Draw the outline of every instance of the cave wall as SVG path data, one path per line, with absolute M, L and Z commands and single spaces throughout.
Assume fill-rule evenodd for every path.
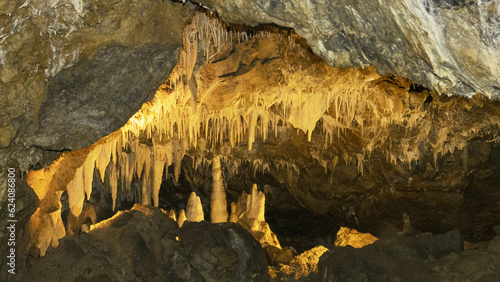
M 83 148 L 119 128 L 147 101 L 152 99 L 158 86 L 165 81 L 178 60 L 178 53 L 182 44 L 182 30 L 185 22 L 193 12 L 193 5 L 154 0 L 122 1 L 9 1 L 0 2 L 0 104 L 2 108 L 0 121 L 0 214 L 7 215 L 7 168 L 15 167 L 18 188 L 16 217 L 20 224 L 26 221 L 37 205 L 36 196 L 24 190 L 30 189 L 23 181 L 28 169 L 45 167 L 67 150 Z M 2 254 L 6 245 L 5 231 L 0 238 Z M 20 246 L 17 251 L 20 256 L 24 251 Z M 3 231 L 6 227 L 4 220 L 0 225 Z M 2 276 L 6 273 L 2 264 Z
M 393 74 L 410 79 L 440 93 L 466 95 L 470 96 L 478 92 L 494 98 L 500 98 L 500 85 L 498 81 L 500 74 L 500 33 L 498 29 L 500 22 L 500 2 L 493 0 L 475 2 L 469 1 L 348 1 L 322 1 L 280 0 L 264 1 L 260 0 L 244 1 L 199 0 L 198 2 L 213 9 L 226 21 L 250 25 L 273 23 L 282 26 L 290 27 L 305 39 L 314 52 L 332 66 L 343 67 L 352 67 L 374 65 L 380 74 Z
M 107 1 L 37 1 L 33 3 L 18 1 L 2 1 L 1 8 L 2 44 L 0 48 L 2 103 L 5 107 L 0 120 L 1 149 L 13 144 L 22 144 L 25 148 L 36 147 L 53 150 L 77 149 L 90 145 L 98 139 L 121 127 L 131 115 L 137 111 L 143 103 L 153 98 L 156 89 L 167 77 L 178 59 L 178 51 L 182 43 L 182 30 L 184 22 L 192 12 L 192 8 L 167 1 L 121 1 L 114 3 Z

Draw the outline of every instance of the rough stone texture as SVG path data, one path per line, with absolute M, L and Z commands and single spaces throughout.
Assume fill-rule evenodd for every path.
M 16 189 L 14 201 L 15 208 L 14 219 L 18 221 L 15 224 L 15 235 L 14 240 L 15 246 L 8 245 L 10 232 L 7 232 L 7 228 L 12 223 L 6 222 L 10 213 L 8 209 L 12 207 L 7 204 L 13 202 L 2 202 L 0 209 L 0 214 L 3 215 L 3 219 L 0 223 L 0 227 L 2 231 L 0 234 L 0 241 L 3 245 L 0 245 L 0 252 L 3 256 L 2 261 L 4 262 L 0 268 L 0 281 L 9 281 L 7 277 L 12 275 L 7 272 L 7 260 L 3 258 L 10 254 L 9 248 L 14 247 L 16 251 L 16 262 L 17 266 L 26 259 L 25 249 L 26 249 L 29 238 L 28 222 L 29 218 L 35 211 L 38 205 L 38 199 L 35 193 L 20 176 L 19 167 L 12 167 L 16 169 Z M 7 168 L 4 169 L 0 173 L 0 174 L 7 173 Z M 5 176 L 0 175 L 0 179 Z M 3 179 L 7 179 L 6 175 Z
M 214 153 L 224 155 L 229 161 L 223 172 L 228 179 L 228 199 L 233 200 L 254 182 L 264 187 L 271 212 L 291 211 L 324 216 L 323 220 L 356 228 L 361 231 L 379 233 L 387 225 L 399 227 L 406 211 L 415 229 L 443 232 L 457 227 L 471 239 L 491 238 L 491 226 L 499 223 L 500 146 L 491 142 L 497 139 L 500 105 L 477 96 L 471 99 L 461 97 L 449 98 L 409 87 L 409 82 L 397 77 L 370 75 L 370 70 L 340 70 L 334 72 L 344 81 L 354 81 L 353 85 L 366 85 L 364 91 L 381 90 L 361 100 L 369 100 L 392 119 L 399 114 L 403 123 L 377 127 L 378 120 L 366 119 L 365 128 L 372 126 L 374 130 L 365 134 L 357 119 L 349 120 L 345 130 L 337 135 L 334 144 L 326 144 L 321 122 L 317 123 L 311 141 L 295 127 L 277 126 L 279 136 L 256 141 L 249 152 L 247 143 L 232 149 L 227 143 L 213 151 L 201 137 L 199 147 L 188 152 L 182 164 L 181 185 L 173 181 L 171 171 L 163 193 L 172 193 L 159 202 L 167 207 L 185 204 L 186 191 L 199 191 L 202 202 L 209 200 L 210 173 L 193 170 L 194 157 L 209 157 Z M 135 97 L 135 87 L 154 90 L 155 69 L 165 67 L 154 58 L 162 58 L 171 45 L 164 44 L 172 36 L 178 44 L 181 35 L 168 33 L 179 21 L 169 21 L 166 10 L 182 16 L 172 3 L 152 2 L 156 9 L 142 9 L 141 1 L 111 4 L 98 2 L 76 7 L 68 3 L 40 10 L 58 21 L 40 23 L 24 34 L 16 25 L 29 24 L 39 11 L 31 6 L 17 9 L 22 3 L 3 4 L 19 21 L 10 25 L 17 32 L 1 38 L 11 50 L 2 59 L 5 67 L 1 69 L 2 93 L 1 99 L 7 100 L 6 115 L 0 116 L 2 136 L 0 147 L 10 146 L 0 156 L 5 163 L 19 159 L 20 172 L 38 164 L 39 170 L 60 152 L 44 152 L 34 146 L 57 150 L 81 147 L 119 126 L 122 119 L 130 115 L 148 96 Z M 392 3 L 396 8 L 392 10 L 376 2 L 352 4 L 315 2 L 312 6 L 289 9 L 275 1 L 258 7 L 246 0 L 247 9 L 238 9 L 229 14 L 221 10 L 224 17 L 245 20 L 247 15 L 261 15 L 259 21 L 291 26 L 307 39 L 313 50 L 332 64 L 343 66 L 375 64 L 380 72 L 400 74 L 437 90 L 449 93 L 471 94 L 469 87 L 495 97 L 492 79 L 496 73 L 497 55 L 483 54 L 485 49 L 457 50 L 467 44 L 438 45 L 433 34 L 425 34 L 426 27 L 413 28 L 417 19 L 407 15 L 417 8 Z M 229 88 L 220 87 L 205 108 L 216 109 L 236 105 L 237 90 L 252 105 L 249 95 L 286 86 L 283 70 L 304 71 L 304 77 L 325 78 L 326 68 L 302 46 L 295 45 L 299 55 L 267 42 L 268 47 L 255 52 L 255 37 L 234 53 L 229 50 L 215 59 L 214 64 L 196 74 L 199 86 L 208 86 L 214 75 Z M 172 254 L 176 277 L 165 275 L 166 279 L 230 279 L 226 270 L 243 280 L 241 268 L 234 266 L 236 258 L 249 255 L 240 249 L 231 251 L 240 238 L 223 227 L 208 227 L 200 223 L 191 234 L 204 235 L 179 243 L 167 235 L 164 249 L 179 251 L 178 245 L 193 252 L 185 255 Z M 109 280 L 116 274 L 99 268 L 107 263 L 119 270 L 117 262 L 103 262 L 106 253 L 119 243 L 102 241 L 97 256 L 81 245 L 91 244 L 95 238 L 82 234 L 72 239 L 67 237 L 55 251 L 78 257 L 65 260 L 62 269 L 69 269 L 86 279 Z M 152 279 L 157 267 L 153 259 L 157 250 L 146 243 L 143 234 L 134 227 L 121 231 L 118 242 L 132 248 L 116 251 L 128 267 L 129 275 Z M 307 229 L 308 219 L 274 217 L 274 224 L 281 224 L 288 231 L 307 233 L 309 244 L 316 244 L 315 231 L 332 232 L 332 225 L 319 221 L 320 228 Z M 440 19 L 451 25 L 447 30 L 452 32 L 461 23 L 446 21 L 448 15 L 474 15 L 474 4 L 461 5 L 441 5 L 428 10 L 426 16 L 442 13 Z M 448 248 L 431 251 L 420 240 L 402 253 L 412 260 L 413 253 L 447 257 Z M 481 253 L 468 253 L 479 267 L 494 267 L 497 258 Z M 40 48 L 23 50 L 21 42 L 33 43 L 29 35 L 37 36 L 40 27 L 44 27 Z M 69 8 L 83 27 L 62 25 L 59 20 L 70 21 L 64 14 Z M 467 261 L 452 258 L 436 266 L 454 265 L 458 270 L 467 269 Z M 460 241 L 456 235 L 447 242 L 452 250 L 460 250 Z M 364 108 L 356 118 L 373 117 L 373 108 Z M 225 239 L 206 246 L 200 244 L 204 237 Z M 39 58 L 44 62 L 37 71 L 28 69 Z M 395 161 L 389 160 L 387 154 L 390 150 L 400 152 Z M 245 161 L 239 168 L 230 167 L 230 160 Z M 299 23 L 271 17 L 275 12 Z M 477 50 L 477 61 L 459 57 L 473 54 Z M 27 206 L 36 206 L 36 199 L 26 197 Z M 90 260 L 92 272 L 79 268 Z M 115 107 L 108 99 L 126 99 Z M 309 92 L 316 89 L 301 89 L 300 83 L 296 83 L 297 91 Z M 129 71 L 115 72 L 117 66 L 126 66 Z M 468 65 L 462 66 L 447 57 L 454 57 Z M 209 228 L 215 228 L 213 237 L 205 234 Z M 470 29 L 464 29 L 464 36 L 470 40 Z M 79 99 L 64 99 L 67 92 Z M 218 261 L 217 254 L 223 255 L 228 261 Z M 203 251 L 199 259 L 194 253 L 199 248 Z M 141 143 L 151 144 L 149 138 L 141 138 Z M 5 183 L 5 175 L 0 172 L 0 183 Z M 141 186 L 134 182 L 133 195 Z M 486 22 L 483 27 L 488 34 L 490 22 Z M 442 36 L 447 43 L 453 35 Z M 480 37 L 477 46 L 486 45 Z M 111 119 L 107 120 L 95 118 L 103 115 Z M 453 147 L 452 154 L 442 148 Z M 498 246 L 493 242 L 490 249 L 497 250 Z M 426 274 L 434 271 L 422 266 Z M 39 271 L 46 271 L 41 261 Z M 300 18 L 297 10 L 306 11 Z M 490 36 L 493 46 L 497 37 Z M 403 160 L 414 160 L 411 166 Z M 350 256 L 347 262 L 359 260 Z M 286 61 L 279 57 L 286 52 Z M 108 68 L 99 68 L 105 61 Z M 263 15 L 260 7 L 270 14 Z M 81 44 L 81 51 L 73 52 Z
M 467 95 L 471 95 L 477 92 L 496 98 L 500 98 L 500 85 L 498 81 L 500 74 L 500 33 L 498 29 L 500 22 L 500 2 L 493 0 L 475 2 L 457 1 L 321 1 L 284 0 L 264 1 L 260 0 L 244 1 L 199 0 L 198 2 L 214 9 L 226 21 L 252 25 L 263 23 L 273 23 L 281 26 L 293 28 L 298 34 L 307 39 L 308 44 L 316 54 L 325 59 L 330 65 L 345 67 L 375 65 L 380 74 L 395 74 L 409 79 L 441 93 Z
M 260 245 L 244 228 L 237 224 L 226 223 L 212 224 L 207 221 L 203 221 L 198 223 L 192 222 L 185 222 L 180 231 L 181 244 L 185 249 L 186 258 L 194 268 L 198 271 L 205 281 L 264 281 L 268 279 L 267 268 L 267 260 L 263 249 L 261 249 Z
M 48 95 L 39 112 L 38 121 L 35 135 L 27 138 L 29 144 L 47 149 L 57 150 L 82 148 L 95 142 L 97 137 L 105 136 L 124 125 L 132 114 L 138 111 L 144 102 L 153 98 L 156 90 L 164 81 L 175 65 L 178 56 L 179 46 L 175 43 L 165 43 L 146 44 L 138 47 L 128 47 L 120 45 L 108 46 L 98 51 L 91 60 L 81 62 L 70 68 L 61 71 L 53 78 L 49 78 L 48 85 Z M 24 132 L 27 136 L 30 132 Z
M 23 143 L 25 147 L 35 146 L 48 147 L 55 150 L 79 148 L 90 145 L 106 133 L 116 130 L 146 101 L 152 98 L 156 89 L 168 76 L 178 58 L 177 49 L 182 45 L 182 26 L 193 9 L 168 1 L 137 0 L 116 2 L 102 1 L 38 1 L 31 3 L 20 1 L 4 1 L 1 5 L 0 25 L 2 31 L 0 51 L 1 104 L 6 105 L 0 117 L 1 148 L 7 147 L 14 141 Z M 117 112 L 109 110 L 119 92 L 128 105 L 118 106 Z M 62 148 L 58 136 L 86 131 L 85 139 L 81 132 L 75 139 L 67 138 Z M 37 136 L 33 138 L 33 131 L 40 125 Z M 82 125 L 71 122 L 77 119 L 83 120 Z M 64 128 L 78 127 L 69 132 Z M 70 106 L 65 113 L 62 106 Z M 80 111 L 69 112 L 80 107 Z M 52 103 L 59 98 L 59 104 Z M 54 111 L 62 111 L 58 116 Z
M 435 258 L 432 253 L 419 238 L 413 235 L 401 235 L 393 238 L 383 239 L 360 249 L 355 249 L 350 247 L 330 249 L 320 260 L 318 267 L 320 272 L 309 276 L 307 281 L 496 281 L 499 277 L 500 254 L 484 250 L 475 250 L 460 252 L 450 249 L 439 258 Z M 438 240 L 438 234 L 432 244 L 439 244 L 445 236 L 450 242 L 455 240 L 454 236 L 451 232 Z
M 167 78 L 178 58 L 178 51 L 182 43 L 182 30 L 184 23 L 193 12 L 193 5 L 184 5 L 167 1 L 142 0 L 124 1 L 49 1 L 19 1 L 0 1 L 0 104 L 2 108 L 0 118 L 0 208 L 6 207 L 6 171 L 10 166 L 17 169 L 17 179 L 20 183 L 28 169 L 42 168 L 48 165 L 65 150 L 87 146 L 109 133 L 121 127 L 130 116 L 146 101 L 152 98 L 156 89 Z M 24 198 L 18 198 L 19 205 L 30 207 L 17 215 L 18 223 L 24 223 L 30 215 L 28 211 L 37 206 L 36 197 L 32 198 L 24 205 Z M 2 248 L 6 246 L 3 235 L 0 240 Z M 0 267 L 3 276 L 5 264 Z M 19 255 L 23 250 L 18 248 Z
M 63 238 L 58 247 L 44 257 L 30 261 L 9 281 L 29 281 L 35 279 L 39 281 L 190 281 L 264 281 L 268 280 L 267 263 L 264 252 L 259 245 L 247 231 L 235 224 L 213 224 L 206 222 L 184 224 L 182 229 L 164 213 L 156 208 L 136 205 L 129 211 L 124 212 L 103 223 L 105 226 L 94 229 L 90 232 Z

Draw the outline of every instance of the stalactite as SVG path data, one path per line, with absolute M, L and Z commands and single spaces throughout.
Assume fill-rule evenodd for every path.
M 339 159 L 337 155 L 336 154 L 332 161 L 332 174 L 333 174 L 338 163 L 338 159 Z
M 178 63 L 167 82 L 158 89 L 155 98 L 144 105 L 121 129 L 88 148 L 68 154 L 63 158 L 81 157 L 85 160 L 65 171 L 61 187 L 50 187 L 53 171 L 49 168 L 41 188 L 34 188 L 41 201 L 46 193 L 55 193 L 66 187 L 71 214 L 80 215 L 84 200 L 91 195 L 94 169 L 98 170 L 102 182 L 108 181 L 115 210 L 118 190 L 127 192 L 130 198 L 133 177 L 142 182 L 138 202 L 158 206 L 163 171 L 168 172 L 168 167 L 174 163 L 174 179 L 178 181 L 183 157 L 190 148 L 202 147 L 206 150 L 223 148 L 227 141 L 232 149 L 247 141 L 248 150 L 252 150 L 256 141 L 268 139 L 270 129 L 278 137 L 278 123 L 288 129 L 292 127 L 307 135 L 308 142 L 316 137 L 315 129 L 320 119 L 326 147 L 333 146 L 341 147 L 332 160 L 332 176 L 341 156 L 347 165 L 357 164 L 358 170 L 363 173 L 363 162 L 366 155 L 370 158 L 372 150 L 381 149 L 392 164 L 400 162 L 410 165 L 423 157 L 418 144 L 429 143 L 436 164 L 438 156 L 463 148 L 468 141 L 485 133 L 481 127 L 459 131 L 456 127 L 457 121 L 450 108 L 455 105 L 438 105 L 435 109 L 452 114 L 442 116 L 437 124 L 429 119 L 428 112 L 422 108 L 410 109 L 401 103 L 400 89 L 389 95 L 377 84 L 371 82 L 380 78 L 373 67 L 362 69 L 335 69 L 319 64 L 303 69 L 284 64 L 280 71 L 283 81 L 274 85 L 259 85 L 259 81 L 267 81 L 271 72 L 261 65 L 258 57 L 256 66 L 236 79 L 226 78 L 214 61 L 222 50 L 233 49 L 237 55 L 239 48 L 249 48 L 249 46 L 233 46 L 233 30 L 227 32 L 218 19 L 201 13 L 195 15 L 191 24 L 186 27 Z M 256 223 L 264 222 L 264 194 L 253 187 L 251 195 L 243 194 L 233 208 L 232 202 L 230 221 L 253 218 Z M 289 181 L 299 178 L 300 168 L 292 161 L 274 161 L 275 168 L 286 170 Z M 200 199 L 195 194 L 187 210 L 187 219 L 204 219 Z M 269 162 L 254 158 L 252 162 L 254 173 L 270 171 Z M 249 33 L 238 30 L 234 40 L 248 44 Z M 402 142 L 396 144 L 391 136 L 393 127 L 401 128 Z M 224 191 L 223 184 L 214 178 L 214 197 Z M 345 149 L 349 136 L 359 140 L 357 148 Z M 314 158 L 328 171 L 328 163 L 323 155 L 317 154 Z M 266 31 L 267 39 L 282 40 L 283 34 Z M 222 107 L 211 105 L 222 97 L 232 99 Z M 207 64 L 194 67 L 205 51 Z M 195 170 L 204 165 L 202 157 L 194 161 Z M 257 39 L 250 36 L 252 48 L 259 48 Z M 216 96 L 230 88 L 232 96 Z M 492 132 L 492 142 L 500 142 L 497 133 Z M 221 208 L 227 204 L 221 202 L 212 206 Z M 238 165 L 234 165 L 230 173 L 238 172 Z M 218 173 L 213 167 L 213 175 L 220 175 L 220 165 Z M 492 124 L 500 124 L 499 120 L 490 120 Z M 462 132 L 456 137 L 450 137 L 455 132 Z M 227 208 L 222 216 L 227 221 Z M 411 134 L 415 130 L 421 130 L 421 134 Z M 181 217 L 182 211 L 177 222 L 182 225 Z M 239 83 L 244 79 L 248 79 L 248 83 Z M 45 240 L 40 246 L 48 246 Z M 57 168 L 57 160 L 52 167 Z
M 84 163 L 83 171 L 84 177 L 84 189 L 86 196 L 87 200 L 90 200 L 90 198 L 92 190 L 92 185 L 95 166 L 96 159 L 98 154 L 100 153 L 99 148 L 98 146 L 95 150 L 93 150 L 88 154 L 86 159 Z
M 109 184 L 111 188 L 112 202 L 112 210 L 114 211 L 115 209 L 117 196 L 118 184 L 118 177 L 116 171 L 116 165 L 112 162 L 111 161 L 111 166 L 109 180 Z

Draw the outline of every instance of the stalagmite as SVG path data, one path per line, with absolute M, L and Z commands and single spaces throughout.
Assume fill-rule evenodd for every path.
M 247 197 L 247 193 L 246 193 L 243 191 L 237 201 L 236 206 L 236 214 L 240 219 L 242 216 L 242 215 L 246 210 Z
M 154 159 L 153 174 L 153 192 L 152 190 L 153 203 L 155 207 L 158 207 L 159 201 L 159 193 L 162 181 L 163 171 L 163 170 L 165 166 L 165 162 L 156 158 Z
M 186 220 L 193 222 L 199 222 L 204 220 L 204 214 L 200 198 L 197 196 L 195 192 L 192 192 L 189 197 L 188 200 L 186 211 Z
M 269 226 L 264 217 L 265 205 L 265 197 L 264 193 L 258 191 L 256 183 L 252 188 L 251 194 L 246 194 L 244 191 L 239 198 L 237 203 L 231 203 L 231 211 L 230 222 L 235 222 L 239 223 L 251 233 L 261 244 L 264 247 L 271 245 L 281 249 L 280 244 L 275 234 L 271 231 Z
M 177 220 L 177 222 L 179 227 L 182 228 L 182 227 L 184 223 L 184 221 L 186 221 L 187 220 L 185 211 L 183 208 L 179 213 Z
M 265 195 L 260 191 L 258 191 L 257 184 L 253 184 L 252 190 L 250 195 L 248 197 L 247 195 L 246 208 L 246 218 L 249 220 L 254 219 L 259 222 L 264 221 L 265 221 Z
M 175 221 L 177 221 L 175 211 L 173 210 L 169 210 L 167 215 L 169 215 L 167 216 Z
M 239 218 L 236 211 L 236 207 L 237 207 L 235 202 L 232 202 L 231 205 L 231 211 L 229 219 L 229 222 L 236 223 L 238 222 Z
M 220 157 L 216 156 L 213 160 L 212 167 L 212 178 L 213 180 L 211 198 L 211 211 L 210 215 L 212 224 L 213 223 L 227 222 L 228 218 L 226 195 L 224 188 L 221 172 Z

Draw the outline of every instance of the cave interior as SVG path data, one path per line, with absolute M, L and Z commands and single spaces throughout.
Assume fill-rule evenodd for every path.
M 486 34 L 489 44 L 469 42 L 470 34 L 489 32 L 488 25 L 500 24 L 500 2 L 476 4 L 457 1 L 421 1 L 422 11 L 408 4 L 351 4 L 340 1 L 325 9 L 323 1 L 163 1 L 141 0 L 116 3 L 62 0 L 23 4 L 14 0 L 2 5 L 2 21 L 12 29 L 0 51 L 2 87 L 6 88 L 6 112 L 0 119 L 0 152 L 5 169 L 0 176 L 5 185 L 12 169 L 16 173 L 16 275 L 10 273 L 9 257 L 0 277 L 14 281 L 171 281 L 496 281 L 500 276 L 500 92 L 499 88 L 500 37 Z M 430 16 L 446 31 L 466 34 L 454 43 L 425 31 Z M 479 12 L 485 26 L 466 28 L 452 20 L 464 13 L 473 18 Z M 404 13 L 413 13 L 422 30 L 400 20 Z M 7 219 L 9 193 L 3 193 L 0 213 Z M 8 233 L 2 235 L 2 252 L 8 254 Z M 38 61 L 45 72 L 31 70 Z M 16 97 L 18 105 L 11 101 L 18 91 L 26 94 Z M 369 22 L 370 8 L 378 19 Z M 397 35 L 388 25 L 397 23 Z

